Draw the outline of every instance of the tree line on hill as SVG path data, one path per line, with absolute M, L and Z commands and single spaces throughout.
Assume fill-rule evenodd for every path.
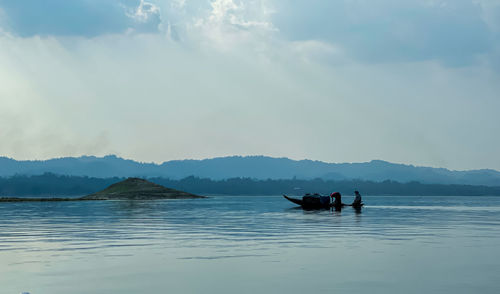
M 114 156 L 97 157 L 93 156 L 58 158 L 47 160 L 20 161 L 0 156 L 0 177 L 7 177 L 17 175 L 41 175 L 45 172 L 64 175 L 95 177 L 99 178 L 118 177 L 159 177 L 180 180 L 189 176 L 219 180 L 234 178 L 248 178 L 261 180 L 272 179 L 290 179 L 295 178 L 310 180 L 317 178 L 339 181 L 356 179 L 368 181 L 380 182 L 388 179 L 403 183 L 414 181 L 427 184 L 437 183 L 444 184 L 500 186 L 500 172 L 489 169 L 457 171 L 440 168 L 424 167 L 386 162 L 380 160 L 358 163 L 330 163 L 308 160 L 293 160 L 286 158 L 275 158 L 263 156 L 236 156 L 197 160 L 179 160 L 167 161 L 160 164 L 139 162 Z
M 234 178 L 222 180 L 215 180 L 191 176 L 179 180 L 156 177 L 147 179 L 164 186 L 192 193 L 204 195 L 302 195 L 306 193 L 313 193 L 328 194 L 335 191 L 348 195 L 352 195 L 354 190 L 359 190 L 364 195 L 384 195 L 417 196 L 435 195 L 448 196 L 467 196 L 500 195 L 500 187 L 463 185 L 424 184 L 417 182 L 402 183 L 389 180 L 381 182 L 358 180 L 342 180 L 338 181 L 332 180 L 314 179 L 310 180 L 292 179 L 274 180 L 276 179 L 261 180 L 246 178 Z M 0 177 L 0 196 L 73 196 L 90 194 L 101 190 L 124 179 L 119 177 L 107 178 L 100 178 L 80 176 L 69 176 L 46 173 L 47 174 L 30 176 L 18 175 L 10 177 Z

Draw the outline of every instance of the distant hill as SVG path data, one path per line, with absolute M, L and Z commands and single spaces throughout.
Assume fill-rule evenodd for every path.
M 464 171 L 454 171 L 442 168 L 420 167 L 411 165 L 397 164 L 378 160 L 362 163 L 327 163 L 319 161 L 305 160 L 298 161 L 285 158 L 276 158 L 261 156 L 249 156 L 245 157 L 237 156 L 198 160 L 182 160 L 168 161 L 161 164 L 144 163 L 112 156 L 98 157 L 91 156 L 60 158 L 41 161 L 19 161 L 4 157 L 0 157 L 0 177 L 16 175 L 40 175 L 48 172 L 62 175 L 85 176 L 101 178 L 114 177 L 158 177 L 174 179 L 181 179 L 189 176 L 193 176 L 218 180 L 232 178 L 275 179 L 309 179 L 320 178 L 326 180 L 349 180 L 354 179 L 379 182 L 389 180 L 404 183 L 414 181 L 429 184 L 450 184 L 500 186 L 500 172 L 488 169 Z

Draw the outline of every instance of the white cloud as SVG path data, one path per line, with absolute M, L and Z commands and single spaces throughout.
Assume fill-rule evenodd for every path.
M 175 0 L 171 2 L 171 7 L 175 9 L 182 9 L 184 8 L 186 4 L 186 0 Z
M 325 65 L 321 60 L 310 58 L 303 52 L 322 52 L 335 55 L 337 50 L 318 43 L 293 44 L 275 41 L 264 53 L 238 46 L 224 53 L 212 47 L 187 47 L 158 35 L 135 35 L 111 35 L 90 39 L 76 38 L 0 38 L 3 49 L 0 53 L 0 90 L 2 121 L 2 136 L 1 154 L 22 158 L 88 154 L 102 155 L 111 153 L 146 161 L 158 161 L 190 157 L 198 158 L 236 154 L 261 154 L 319 159 L 330 161 L 359 161 L 379 158 L 394 161 L 462 168 L 471 167 L 500 167 L 492 158 L 500 144 L 497 139 L 490 137 L 500 123 L 496 111 L 500 106 L 497 97 L 499 90 L 498 75 L 485 68 L 450 69 L 433 62 L 385 65 L 366 65 L 348 60 L 342 63 Z M 489 142 L 477 153 L 477 142 Z
M 348 62 L 352 62 L 346 55 L 341 48 L 330 43 L 314 40 L 308 40 L 304 41 L 298 41 L 290 42 L 291 49 L 296 56 L 304 61 L 311 61 L 323 63 L 329 63 L 329 64 L 341 62 L 342 63 Z
M 144 23 L 149 21 L 152 17 L 159 17 L 160 13 L 160 11 L 159 7 L 152 3 L 141 0 L 139 6 L 132 12 L 134 13 L 128 13 L 127 15 L 136 21 Z
M 211 4 L 212 9 L 210 17 L 210 21 L 215 22 L 221 22 L 225 20 L 228 14 L 242 9 L 242 7 L 237 5 L 232 1 L 234 0 L 214 0 Z
M 482 16 L 485 22 L 489 25 L 491 29 L 497 33 L 500 33 L 500 2 L 495 0 L 476 0 L 476 2 L 480 5 L 482 13 Z
M 194 36 L 195 43 L 200 41 L 205 46 L 214 46 L 221 50 L 227 51 L 234 46 L 251 46 L 257 44 L 256 50 L 262 50 L 266 42 L 271 41 L 273 34 L 277 31 L 272 24 L 270 20 L 271 16 L 271 11 L 263 0 L 251 1 L 215 0 L 210 3 L 210 7 L 205 12 L 198 15 L 190 22 L 185 23 L 188 37 Z

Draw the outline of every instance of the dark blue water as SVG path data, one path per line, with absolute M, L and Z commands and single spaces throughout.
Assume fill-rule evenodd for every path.
M 209 199 L 157 201 L 128 201 L 0 203 L 0 294 L 27 291 L 33 294 L 84 293 L 344 293 L 500 293 L 500 197 L 365 197 L 366 206 L 359 214 L 350 207 L 338 212 L 327 211 L 305 211 L 280 197 L 213 197 Z

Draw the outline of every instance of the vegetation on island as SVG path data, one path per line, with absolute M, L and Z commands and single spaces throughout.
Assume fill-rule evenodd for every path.
M 197 195 L 165 187 L 164 186 L 139 178 L 128 178 L 126 180 L 116 183 L 101 191 L 82 197 L 83 200 L 145 200 L 168 199 L 180 199 L 203 198 L 205 197 Z

